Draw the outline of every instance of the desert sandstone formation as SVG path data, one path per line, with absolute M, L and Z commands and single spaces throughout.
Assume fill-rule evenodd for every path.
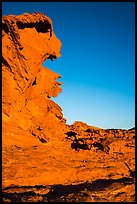
M 88 125 L 84 122 L 76 121 L 73 125 L 68 125 L 63 115 L 61 107 L 51 100 L 51 97 L 56 97 L 62 91 L 61 84 L 63 83 L 56 81 L 62 76 L 41 65 L 46 59 L 53 60 L 60 57 L 61 43 L 54 33 L 51 19 L 44 15 L 38 12 L 33 14 L 27 13 L 17 16 L 11 15 L 2 17 L 2 176 L 3 202 L 19 201 L 20 202 L 43 202 L 62 201 L 73 202 L 88 201 L 92 202 L 123 201 L 134 201 L 135 197 L 135 140 L 135 129 L 126 130 L 114 129 L 103 129 Z

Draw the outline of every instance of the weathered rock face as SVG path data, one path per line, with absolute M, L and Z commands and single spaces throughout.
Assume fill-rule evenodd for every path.
M 60 85 L 56 80 L 61 76 L 47 68 L 43 67 L 42 64 L 47 58 L 53 60 L 60 56 L 61 42 L 56 37 L 52 28 L 52 21 L 47 17 L 40 13 L 29 14 L 28 13 L 17 16 L 12 15 L 3 17 L 2 22 L 2 105 L 2 176 L 3 198 L 3 202 L 50 202 L 54 201 L 81 202 L 87 201 L 92 202 L 124 202 L 135 201 L 135 129 L 126 130 L 114 129 L 103 129 L 87 125 L 86 123 L 78 121 L 71 125 L 67 125 L 62 113 L 62 109 L 54 102 L 49 97 L 55 97 L 62 91 Z
M 62 90 L 60 86 L 62 84 L 56 81 L 61 76 L 52 71 L 47 68 L 42 66 L 42 64 L 45 60 L 49 59 L 53 60 L 60 56 L 61 42 L 56 37 L 52 28 L 52 21 L 47 17 L 40 13 L 31 14 L 28 13 L 17 16 L 9 16 L 3 17 L 2 22 L 2 84 L 2 101 L 3 121 L 14 120 L 22 129 L 30 131 L 33 135 L 44 139 L 48 139 L 48 135 L 58 132 L 58 128 L 62 127 L 65 123 L 65 119 L 63 117 L 62 111 L 60 107 L 52 101 L 51 102 L 50 97 L 56 97 Z M 52 130 L 54 124 L 56 127 L 56 132 Z

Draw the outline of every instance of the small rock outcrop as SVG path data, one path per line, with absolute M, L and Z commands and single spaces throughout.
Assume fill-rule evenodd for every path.
M 3 202 L 131 202 L 135 201 L 135 127 L 128 130 L 120 129 L 104 129 L 92 126 L 80 121 L 76 121 L 72 125 L 68 125 L 63 115 L 61 107 L 51 100 L 51 97 L 56 97 L 62 91 L 61 84 L 63 83 L 56 81 L 62 76 L 41 65 L 46 60 L 54 60 L 60 56 L 61 43 L 54 33 L 51 19 L 44 15 L 38 12 L 33 14 L 27 13 L 17 16 L 11 15 L 2 17 L 2 190 Z

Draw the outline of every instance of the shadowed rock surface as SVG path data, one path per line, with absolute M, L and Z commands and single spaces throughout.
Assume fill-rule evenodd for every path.
M 51 100 L 51 97 L 56 97 L 62 90 L 60 86 L 62 83 L 57 81 L 61 76 L 47 68 L 42 66 L 43 62 L 48 59 L 53 60 L 61 56 L 60 52 L 61 46 L 60 40 L 55 36 L 52 25 L 52 21 L 46 16 L 38 12 L 33 14 L 27 13 L 17 16 L 11 15 L 2 17 L 2 180 L 3 202 L 45 202 L 106 202 L 104 201 L 119 202 L 129 202 L 135 201 L 135 127 L 128 130 L 120 129 L 102 129 L 94 126 L 90 126 L 83 122 L 77 121 L 70 125 L 66 124 L 66 120 L 63 116 L 62 109 L 56 103 Z

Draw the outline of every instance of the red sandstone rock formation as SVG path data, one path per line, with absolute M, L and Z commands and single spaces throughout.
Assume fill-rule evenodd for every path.
M 52 21 L 47 17 L 40 13 L 30 14 L 26 13 L 18 16 L 9 15 L 2 18 L 2 117 L 2 176 L 3 198 L 3 202 L 29 202 L 39 202 L 66 201 L 71 202 L 75 201 L 106 202 L 134 201 L 135 193 L 135 183 L 134 179 L 135 173 L 135 129 L 126 130 L 112 129 L 103 129 L 88 125 L 78 121 L 71 125 L 67 125 L 62 113 L 62 109 L 54 102 L 49 98 L 56 97 L 61 91 L 61 84 L 56 81 L 61 76 L 47 68 L 42 66 L 43 62 L 48 59 L 53 60 L 60 56 L 61 42 L 55 36 L 52 26 Z
M 51 102 L 50 97 L 55 97 L 62 91 L 60 85 L 62 84 L 56 81 L 61 76 L 52 71 L 47 68 L 42 66 L 42 64 L 45 60 L 49 59 L 53 60 L 60 56 L 61 42 L 56 37 L 52 28 L 52 23 L 50 19 L 42 14 L 38 13 L 30 14 L 27 13 L 19 16 L 9 16 L 3 17 L 2 22 L 3 29 L 2 32 L 3 37 L 2 40 L 2 77 L 2 102 L 3 122 L 10 120 L 16 122 L 19 127 L 32 133 L 33 135 L 47 140 L 50 134 L 58 135 L 58 128 L 62 127 L 65 123 L 65 119 L 63 117 L 62 111 L 60 107 L 52 101 Z M 57 127 L 53 130 L 54 125 Z

